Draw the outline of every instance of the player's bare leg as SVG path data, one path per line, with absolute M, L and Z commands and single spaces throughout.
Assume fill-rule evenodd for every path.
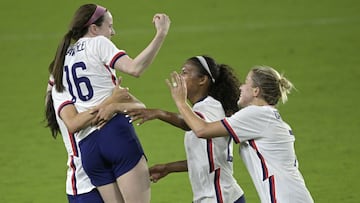
M 126 203 L 149 203 L 150 201 L 151 196 L 150 191 L 150 182 L 148 166 L 145 157 L 143 156 L 134 168 L 129 171 L 123 175 L 119 177 L 118 176 L 117 182 L 124 199 Z
M 109 184 L 98 187 L 97 188 L 100 193 L 101 196 L 105 203 L 125 203 L 125 202 L 119 189 L 117 184 L 115 182 L 110 184 Z

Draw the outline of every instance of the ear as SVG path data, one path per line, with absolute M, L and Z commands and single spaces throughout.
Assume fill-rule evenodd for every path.
M 260 88 L 258 87 L 254 87 L 253 89 L 253 93 L 254 97 L 258 97 L 260 94 Z
M 209 79 L 207 76 L 203 75 L 203 76 L 199 78 L 199 85 L 201 86 L 206 84 Z
M 97 26 L 95 24 L 91 24 L 90 26 L 89 24 L 88 31 L 89 33 L 93 35 L 97 35 Z

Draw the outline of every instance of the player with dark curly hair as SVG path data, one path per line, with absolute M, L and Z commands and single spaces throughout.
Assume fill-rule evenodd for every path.
M 188 171 L 193 193 L 193 203 L 207 202 L 208 203 L 229 202 L 244 203 L 245 199 L 243 191 L 233 176 L 233 144 L 230 136 L 217 138 L 203 139 L 198 139 L 179 114 L 157 109 L 136 109 L 127 112 L 133 121 L 140 120 L 138 124 L 142 124 L 146 121 L 154 119 L 159 119 L 173 125 L 186 131 L 184 139 L 187 159 L 185 160 L 156 165 L 150 168 L 151 180 L 155 182 L 170 173 L 175 172 L 183 172 Z M 182 67 L 180 75 L 185 80 L 187 87 L 187 98 L 192 106 L 192 110 L 203 119 L 207 121 L 217 121 L 231 115 L 239 110 L 237 103 L 239 96 L 239 88 L 240 84 L 231 67 L 225 64 L 217 64 L 214 59 L 208 56 L 196 56 L 188 59 Z

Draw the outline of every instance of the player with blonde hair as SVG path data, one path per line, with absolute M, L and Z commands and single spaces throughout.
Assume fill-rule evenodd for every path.
M 240 86 L 241 93 L 238 103 L 242 108 L 233 115 L 216 122 L 207 122 L 198 117 L 191 109 L 186 102 L 186 84 L 183 78 L 177 73 L 172 73 L 170 80 L 166 81 L 171 90 L 172 96 L 181 114 L 188 125 L 199 138 L 208 138 L 231 135 L 235 142 L 240 144 L 240 155 L 249 172 L 262 203 L 312 203 L 313 199 L 305 184 L 303 177 L 298 168 L 298 163 L 295 152 L 294 146 L 295 138 L 292 128 L 282 119 L 276 106 L 280 100 L 284 103 L 287 101 L 287 96 L 293 87 L 292 83 L 271 67 L 258 66 L 251 69 L 247 76 L 244 84 Z

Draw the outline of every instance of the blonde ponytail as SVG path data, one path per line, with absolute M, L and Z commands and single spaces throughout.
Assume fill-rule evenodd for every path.
M 286 78 L 282 75 L 281 75 L 279 79 L 279 87 L 281 94 L 281 99 L 283 104 L 287 102 L 288 98 L 287 95 L 291 93 L 291 91 L 294 87 L 294 85 Z

